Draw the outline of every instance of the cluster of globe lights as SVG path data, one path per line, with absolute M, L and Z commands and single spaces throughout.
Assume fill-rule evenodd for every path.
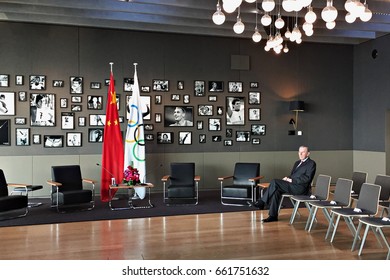
M 313 24 L 317 17 L 311 5 L 312 0 L 283 0 L 281 7 L 287 12 L 293 12 L 297 13 L 306 7 L 307 11 L 305 15 L 305 21 L 302 28 L 307 37 L 314 35 Z M 222 9 L 227 13 L 232 13 L 238 9 L 237 21 L 232 28 L 236 34 L 241 34 L 245 31 L 245 26 L 240 17 L 240 7 L 243 1 L 241 0 L 222 0 L 222 8 L 218 0 L 216 11 L 211 18 L 216 25 L 222 25 L 225 21 L 226 17 L 222 11 Z M 372 13 L 365 0 L 364 4 L 357 0 L 346 0 L 344 7 L 347 12 L 345 19 L 347 23 L 352 23 L 359 17 L 361 21 L 366 22 L 372 18 Z M 277 18 L 274 22 L 275 30 L 275 35 L 269 34 L 264 48 L 266 52 L 272 49 L 278 54 L 283 50 L 286 54 L 289 50 L 286 44 L 283 46 L 283 39 L 280 30 L 284 27 L 285 23 L 280 13 L 280 5 Z M 325 21 L 327 29 L 333 29 L 336 25 L 335 21 L 338 15 L 338 11 L 333 5 L 333 0 L 326 0 L 326 4 L 321 13 L 321 18 Z M 265 13 L 261 18 L 261 24 L 264 26 L 270 26 L 272 22 L 272 18 L 270 14 L 276 7 L 275 0 L 263 0 L 261 6 Z M 299 44 L 302 42 L 302 34 L 297 23 L 297 18 L 292 31 L 287 27 L 284 37 L 292 42 Z M 261 41 L 262 37 L 257 26 L 257 0 L 244 0 L 248 3 L 256 3 L 256 24 L 254 32 L 252 36 L 252 40 L 257 43 Z

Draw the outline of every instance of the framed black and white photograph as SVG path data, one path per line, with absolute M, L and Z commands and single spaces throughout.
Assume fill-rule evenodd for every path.
M 16 117 L 15 120 L 15 125 L 26 125 L 27 119 L 24 117 Z
M 252 138 L 252 144 L 257 145 L 261 144 L 261 139 L 257 138 Z
M 75 127 L 75 113 L 73 112 L 61 112 L 61 129 L 66 130 L 73 130 Z
M 104 130 L 101 128 L 90 128 L 88 131 L 88 141 L 92 143 L 99 143 L 103 142 Z
M 74 103 L 82 103 L 82 97 L 80 96 L 72 96 L 71 98 L 71 102 Z
M 10 128 L 11 126 L 10 119 L 0 119 L 0 146 L 2 145 L 9 146 L 11 141 Z
M 161 104 L 162 102 L 162 96 L 160 95 L 156 95 L 155 98 L 155 104 Z
M 30 144 L 30 129 L 28 128 L 16 128 L 16 146 L 29 146 Z
M 228 139 L 229 138 L 233 137 L 233 129 L 229 128 L 227 128 L 226 131 L 225 135 Z
M 118 112 L 120 109 L 120 102 L 121 98 L 120 97 L 121 95 L 120 94 L 116 94 L 116 98 L 117 108 Z
M 222 106 L 218 106 L 217 109 L 217 115 L 223 115 L 224 110 Z
M 108 87 L 110 83 L 110 79 L 105 79 L 104 81 L 104 85 Z M 115 81 L 114 79 L 114 83 L 115 85 Z
M 134 78 L 124 78 L 123 85 L 123 91 L 126 92 L 131 92 L 133 91 L 134 83 Z
M 179 140 L 178 138 L 179 145 L 191 145 L 192 143 L 192 132 L 188 131 L 180 131 L 179 134 Z
M 217 96 L 213 95 L 209 95 L 208 97 L 208 101 L 211 102 L 216 102 L 217 100 Z
M 177 81 L 177 90 L 184 90 L 184 81 Z
M 256 105 L 261 104 L 261 99 L 260 92 L 253 91 L 248 93 L 248 103 L 251 105 Z
M 91 82 L 90 85 L 90 89 L 101 89 L 101 83 L 99 82 Z
M 221 118 L 209 118 L 208 123 L 208 130 L 211 131 L 221 131 Z
M 206 143 L 206 134 L 199 134 L 199 143 L 203 143 L 201 144 Z
M 99 110 L 103 109 L 103 98 L 102 96 L 94 95 L 88 95 L 87 100 L 87 109 L 92 110 Z
M 212 116 L 213 114 L 213 105 L 198 105 L 198 115 L 201 116 Z
M 150 93 L 150 86 L 141 86 L 140 89 L 141 92 L 144 93 Z
M 63 143 L 64 137 L 63 135 L 44 135 L 44 144 L 43 144 L 45 148 L 59 148 L 63 147 Z
M 244 97 L 226 97 L 226 124 L 229 125 L 245 125 L 245 108 Z
M 153 82 L 153 91 L 161 91 L 165 92 L 169 91 L 169 81 L 167 80 L 154 79 Z
M 81 112 L 82 110 L 82 105 L 76 104 L 72 104 L 71 107 L 71 111 L 74 112 Z
M 151 120 L 151 96 L 140 96 L 141 109 L 142 111 L 143 116 L 143 120 Z M 126 119 L 129 119 L 130 117 L 130 111 L 128 107 L 128 105 L 130 101 L 131 96 L 127 94 L 126 99 Z
M 19 102 L 23 102 L 27 101 L 27 92 L 25 91 L 19 91 L 18 94 L 18 100 Z
M 15 92 L 0 92 L 0 116 L 15 115 Z
M 125 120 L 124 116 L 118 116 L 119 123 L 124 123 Z
M 171 101 L 180 101 L 180 95 L 178 94 L 172 94 L 171 97 Z
M 53 80 L 52 85 L 54 87 L 64 87 L 64 81 L 62 80 Z
M 250 82 L 250 88 L 258 88 L 259 86 L 258 82 Z
M 80 132 L 68 132 L 66 135 L 66 145 L 69 147 L 81 147 L 82 145 L 82 133 Z
M 248 131 L 236 131 L 236 141 L 239 142 L 250 142 L 250 132 Z
M 205 96 L 205 81 L 199 80 L 195 80 L 194 83 L 194 95 L 197 96 Z
M 145 140 L 148 141 L 153 141 L 154 139 L 154 134 L 151 134 L 145 133 Z
M 106 119 L 106 115 L 104 114 L 90 114 L 89 117 L 89 125 L 92 126 L 104 126 L 105 124 Z
M 22 86 L 20 85 L 24 85 L 24 76 L 22 75 L 15 75 L 15 85 Z
M 223 81 L 209 81 L 208 84 L 208 91 L 211 92 L 223 92 L 224 88 L 223 85 L 224 85 Z
M 68 99 L 66 98 L 60 98 L 60 108 L 67 108 L 68 106 Z
M 239 93 L 243 92 L 243 83 L 240 81 L 229 81 L 228 84 L 228 92 L 231 93 Z
M 83 127 L 86 126 L 86 117 L 78 117 L 78 125 L 79 127 Z
M 9 75 L 7 74 L 0 74 L 0 87 L 9 87 Z
M 221 142 L 222 141 L 222 137 L 219 135 L 215 135 L 211 137 L 213 143 L 214 142 Z
M 164 109 L 164 125 L 165 127 L 176 126 L 189 127 L 193 126 L 193 107 L 191 106 L 165 106 Z
M 202 130 L 203 128 L 203 121 L 197 121 L 197 128 L 198 130 Z
M 189 104 L 190 102 L 190 95 L 189 94 L 185 94 L 184 96 L 183 94 L 183 103 L 185 104 Z
M 83 94 L 83 77 L 77 76 L 71 76 L 70 79 L 70 93 L 73 94 Z
M 173 142 L 173 132 L 158 132 L 157 135 L 157 143 L 160 144 L 172 144 Z
M 30 90 L 45 90 L 46 88 L 46 76 L 44 75 L 30 75 L 29 78 L 29 86 Z
M 55 126 L 55 107 L 56 109 L 55 102 L 55 94 L 49 93 L 44 94 L 30 93 L 30 114 L 31 126 L 51 127 Z
M 224 146 L 232 146 L 233 144 L 233 140 L 229 139 L 228 140 L 224 140 Z
M 251 127 L 251 135 L 256 136 L 264 136 L 266 133 L 266 125 L 262 124 L 252 124 Z
M 32 137 L 32 143 L 35 144 L 41 144 L 41 135 L 39 134 L 33 134 Z
M 162 114 L 160 113 L 156 113 L 155 116 L 155 122 L 157 123 L 161 123 L 162 121 Z
M 144 130 L 147 131 L 153 131 L 154 129 L 154 125 L 152 124 L 144 124 Z
M 256 121 L 261 120 L 261 109 L 259 108 L 250 108 L 248 113 L 249 115 L 249 120 L 252 121 Z

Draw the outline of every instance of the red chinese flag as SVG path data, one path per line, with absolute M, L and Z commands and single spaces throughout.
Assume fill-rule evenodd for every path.
M 101 182 L 101 201 L 105 202 L 109 202 L 109 186 L 111 183 L 111 179 L 114 175 L 117 184 L 118 183 L 122 182 L 123 176 L 124 151 L 123 142 L 118 115 L 117 102 L 113 74 L 111 70 L 106 109 L 106 119 L 104 131 L 102 159 Z M 116 193 L 113 191 L 112 195 Z

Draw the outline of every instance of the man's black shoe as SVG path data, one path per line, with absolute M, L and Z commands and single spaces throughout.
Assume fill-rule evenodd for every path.
M 261 201 L 255 201 L 254 203 L 250 202 L 249 203 L 250 206 L 258 208 L 259 210 L 263 210 L 265 208 L 265 204 L 264 202 L 260 200 Z
M 278 221 L 278 217 L 276 216 L 277 217 L 273 216 L 269 216 L 269 217 L 262 220 L 263 223 L 274 222 L 274 221 Z

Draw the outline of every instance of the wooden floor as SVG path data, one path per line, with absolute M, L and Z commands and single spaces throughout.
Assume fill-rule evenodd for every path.
M 304 228 L 308 212 L 305 208 L 301 210 L 301 215 L 292 226 L 288 223 L 292 209 L 283 209 L 277 223 L 261 224 L 260 219 L 267 215 L 267 211 L 252 211 L 225 213 L 145 218 L 125 220 L 115 220 L 28 226 L 6 227 L 0 227 L 0 259 L 5 260 L 39 259 L 72 260 L 100 260 L 109 259 L 120 260 L 131 259 L 140 260 L 144 259 L 148 260 L 163 259 L 167 260 L 178 259 L 185 260 L 192 259 L 196 260 L 239 259 L 292 260 L 336 260 L 340 259 L 351 260 L 359 259 L 370 260 L 384 260 L 388 250 L 379 246 L 373 234 L 370 232 L 363 254 L 359 257 L 356 250 L 351 252 L 352 237 L 344 221 L 340 221 L 340 226 L 333 243 L 324 240 L 327 227 L 323 214 L 318 212 L 318 222 L 310 233 L 306 232 Z

